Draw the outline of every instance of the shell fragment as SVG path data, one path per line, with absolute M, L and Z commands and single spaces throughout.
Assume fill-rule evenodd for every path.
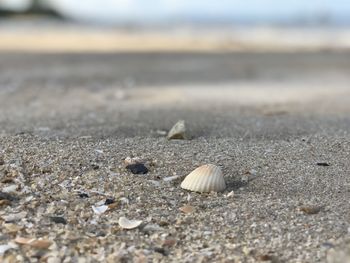
M 100 215 L 104 213 L 108 210 L 108 206 L 106 205 L 103 205 L 99 206 L 92 206 L 92 210 L 93 210 L 95 214 Z
M 186 139 L 186 130 L 185 121 L 183 120 L 179 120 L 171 129 L 168 134 L 167 137 L 168 140 L 175 139 L 182 139 L 182 140 Z
M 143 220 L 130 220 L 125 217 L 120 217 L 118 221 L 119 226 L 124 229 L 132 229 L 136 228 L 141 225 L 142 221 Z

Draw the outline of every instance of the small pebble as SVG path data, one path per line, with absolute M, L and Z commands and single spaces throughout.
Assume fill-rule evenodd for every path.
M 326 162 L 317 162 L 316 164 L 319 166 L 326 166 L 324 167 L 329 166 L 330 166 L 330 164 Z
M 144 174 L 148 173 L 148 169 L 147 168 L 144 164 L 140 163 L 135 163 L 137 164 L 131 164 L 127 166 L 126 165 L 126 169 L 133 173 L 134 174 Z
M 58 224 L 65 224 L 63 225 L 67 224 L 67 222 L 65 218 L 58 216 L 53 216 L 49 218 L 51 219 L 50 220 L 55 223 Z
M 11 193 L 0 192 L 0 200 L 4 200 L 15 201 L 19 199 L 14 195 L 10 194 Z
M 258 260 L 261 261 L 273 261 L 275 257 L 271 255 L 267 254 L 263 254 L 263 255 L 258 256 Z
M 323 206 L 302 206 L 301 208 L 300 206 L 300 211 L 304 212 L 306 214 L 311 215 L 319 213 L 323 208 Z
M 168 255 L 168 251 L 165 249 L 160 247 L 156 247 L 155 246 L 154 251 L 163 255 L 166 256 Z
M 108 205 L 114 203 L 115 201 L 115 199 L 113 198 L 107 198 L 104 203 L 104 205 Z
M 79 193 L 79 197 L 82 198 L 89 198 L 89 195 L 85 193 Z
M 99 168 L 99 166 L 95 164 L 91 164 L 92 169 L 94 170 L 98 170 Z

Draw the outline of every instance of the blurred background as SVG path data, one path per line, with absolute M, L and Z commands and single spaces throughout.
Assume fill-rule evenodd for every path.
M 104 0 L 100 1 L 96 0 L 77 1 L 61 0 L 1 0 L 0 4 L 3 14 L 27 12 L 45 12 L 82 22 L 115 24 L 124 23 L 146 24 L 149 23 L 170 23 L 183 22 L 245 24 L 270 23 L 289 25 L 344 25 L 348 24 L 350 20 L 349 16 L 350 6 L 349 2 L 345 0 L 319 0 L 305 1 L 299 0 L 291 1 L 265 0 L 249 0 L 245 1 L 235 0 L 224 0 L 219 3 L 212 1 L 207 1 L 193 0 L 189 1 L 181 0 Z
M 205 112 L 211 112 L 216 107 L 230 107 L 230 111 L 220 110 L 218 116 L 228 112 L 240 115 L 247 108 L 260 116 L 261 112 L 319 112 L 323 114 L 348 112 L 348 84 L 350 80 L 350 2 L 345 0 L 296 0 L 290 1 L 268 0 L 227 0 L 217 1 L 183 0 L 0 0 L 0 123 L 4 127 L 34 126 L 38 123 L 46 128 L 55 119 L 64 123 L 71 120 L 74 125 L 88 127 L 102 127 L 101 122 L 110 127 L 116 112 L 129 112 L 124 115 L 129 128 L 137 133 L 141 130 L 133 125 L 131 111 L 135 111 L 134 120 L 139 119 L 143 125 L 150 125 L 151 120 L 161 123 L 169 115 L 169 125 L 178 118 L 187 118 L 189 110 L 199 111 L 198 102 Z M 145 108 L 152 109 L 150 115 L 142 119 L 141 114 Z M 157 113 L 160 109 L 167 113 L 162 117 Z M 200 121 L 194 113 L 193 121 Z
M 276 0 L 225 0 L 221 2 L 193 0 L 92 0 L 80 1 L 58 0 L 0 0 L 0 22 L 2 37 L 0 48 L 10 50 L 65 51 L 161 50 L 213 50 L 217 51 L 258 50 L 332 49 L 350 48 L 350 35 L 347 28 L 350 24 L 350 2 L 345 0 L 280 1 Z M 89 48 L 85 45 L 86 41 L 90 42 Z M 138 30 L 138 34 L 131 34 Z

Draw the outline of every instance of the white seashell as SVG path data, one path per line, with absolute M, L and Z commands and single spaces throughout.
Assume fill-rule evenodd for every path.
M 124 229 L 133 229 L 139 227 L 142 222 L 142 220 L 130 220 L 125 217 L 120 217 L 118 221 L 119 226 Z
M 220 192 L 225 190 L 226 184 L 221 170 L 218 166 L 211 164 L 207 164 L 197 168 L 188 175 L 181 184 L 181 188 L 192 191 L 197 192 Z

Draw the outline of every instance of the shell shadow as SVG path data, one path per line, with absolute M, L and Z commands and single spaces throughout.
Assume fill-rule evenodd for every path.
M 241 188 L 244 187 L 248 186 L 249 182 L 248 181 L 236 180 L 226 180 L 226 191 L 230 192 L 231 191 L 236 191 Z

